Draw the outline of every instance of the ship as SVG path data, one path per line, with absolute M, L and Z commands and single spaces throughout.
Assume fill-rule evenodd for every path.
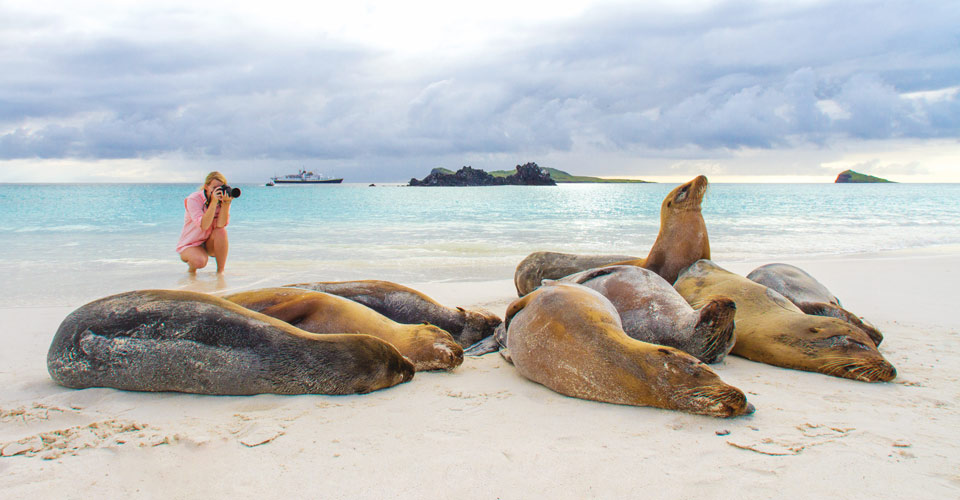
M 301 169 L 298 173 L 272 177 L 271 181 L 276 184 L 341 184 L 344 178 L 330 178 L 320 174 L 315 174 L 314 172 Z

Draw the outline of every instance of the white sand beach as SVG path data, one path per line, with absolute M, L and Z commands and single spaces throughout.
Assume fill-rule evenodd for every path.
M 105 389 L 70 390 L 56 385 L 45 371 L 49 341 L 71 308 L 24 307 L 0 309 L 3 343 L 0 353 L 0 448 L 0 480 L 3 498 L 77 498 L 134 496 L 152 498 L 417 498 L 486 499 L 563 498 L 728 499 L 803 498 L 960 498 L 960 444 L 954 434 L 960 426 L 960 309 L 956 284 L 960 278 L 960 248 L 788 260 L 818 278 L 852 310 L 873 322 L 886 335 L 880 350 L 899 370 L 894 382 L 871 384 L 763 365 L 733 356 L 713 367 L 725 381 L 743 390 L 757 409 L 754 415 L 724 420 L 652 408 L 621 406 L 568 398 L 525 379 L 497 354 L 468 359 L 451 373 L 419 373 L 408 383 L 365 395 L 216 397 L 171 393 L 139 393 Z M 515 294 L 511 279 L 487 282 L 405 283 L 450 306 L 485 307 L 501 316 Z M 766 262 L 717 262 L 742 275 Z

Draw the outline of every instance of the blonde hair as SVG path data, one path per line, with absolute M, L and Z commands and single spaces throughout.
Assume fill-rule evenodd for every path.
M 203 185 L 204 188 L 212 182 L 212 181 L 217 180 L 223 184 L 227 184 L 226 177 L 221 173 L 217 171 L 212 171 L 207 175 Z

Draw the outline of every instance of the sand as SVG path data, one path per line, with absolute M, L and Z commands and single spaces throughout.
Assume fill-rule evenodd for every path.
M 0 355 L 0 466 L 0 490 L 5 498 L 89 498 L 93 496 L 288 498 L 732 498 L 957 498 L 960 494 L 960 447 L 954 433 L 960 426 L 960 323 L 957 291 L 960 249 L 943 249 L 790 261 L 816 276 L 852 310 L 872 321 L 886 336 L 880 350 L 899 370 L 893 383 L 869 384 L 769 366 L 732 356 L 714 367 L 725 381 L 742 389 L 758 410 L 753 416 L 724 420 L 650 408 L 620 406 L 568 398 L 520 377 L 498 354 L 468 359 L 452 373 L 418 373 L 410 383 L 365 395 L 216 397 L 168 393 L 137 393 L 106 389 L 69 390 L 55 385 L 46 373 L 45 358 L 50 339 L 71 308 L 0 308 L 4 349 Z M 515 294 L 511 279 L 490 282 L 408 283 L 446 304 L 487 308 L 501 315 Z M 763 262 L 720 263 L 743 275 Z

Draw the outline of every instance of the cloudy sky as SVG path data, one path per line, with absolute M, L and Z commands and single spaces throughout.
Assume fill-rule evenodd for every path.
M 705 172 L 712 180 L 828 182 L 846 168 L 907 182 L 960 181 L 960 1 L 720 1 L 622 2 L 574 0 L 456 2 L 452 1 L 240 1 L 0 0 L 0 182 L 71 181 L 198 181 L 208 170 L 221 170 L 234 182 L 259 182 L 301 166 L 356 182 L 390 182 L 425 176 L 432 167 L 502 169 L 530 161 L 578 174 L 674 181 Z

